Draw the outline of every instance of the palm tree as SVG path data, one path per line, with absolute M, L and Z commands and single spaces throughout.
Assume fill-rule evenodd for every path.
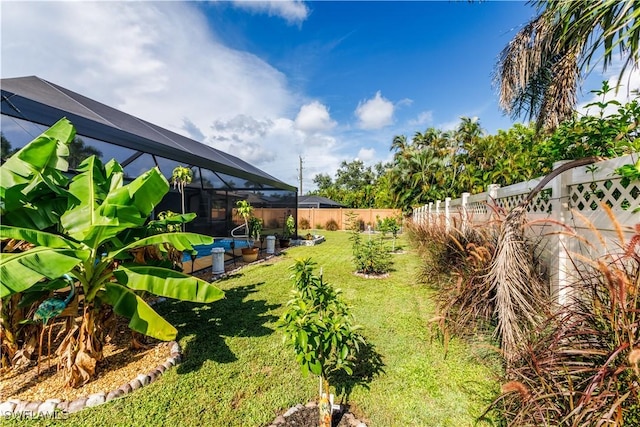
M 628 67 L 637 65 L 640 40 L 640 3 L 633 1 L 605 0 L 591 1 L 558 0 L 529 2 L 536 5 L 539 13 L 535 18 L 521 29 L 501 53 L 493 80 L 499 87 L 500 107 L 514 118 L 527 115 L 529 120 L 536 120 L 537 128 L 554 129 L 561 122 L 571 117 L 577 98 L 577 91 L 585 72 L 590 71 L 592 65 L 603 59 L 603 70 L 612 65 L 614 52 L 618 49 L 623 60 L 620 77 Z

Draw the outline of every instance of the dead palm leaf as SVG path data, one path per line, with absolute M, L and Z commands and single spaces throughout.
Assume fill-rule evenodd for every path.
M 525 229 L 527 206 L 548 183 L 559 174 L 573 168 L 593 163 L 600 159 L 596 156 L 572 161 L 562 165 L 542 179 L 523 201 L 510 212 L 502 224 L 494 258 L 487 277 L 495 300 L 495 316 L 497 320 L 496 334 L 499 338 L 508 366 L 519 356 L 519 343 L 525 342 L 526 332 L 539 324 L 539 315 L 546 306 L 546 293 L 541 283 L 536 283 L 531 251 L 526 243 Z

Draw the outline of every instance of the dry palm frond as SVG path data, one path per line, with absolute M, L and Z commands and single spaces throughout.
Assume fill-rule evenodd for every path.
M 573 114 L 575 105 L 577 101 L 577 94 L 578 80 L 580 73 L 578 66 L 578 57 L 581 47 L 577 45 L 571 50 L 562 54 L 561 58 L 555 61 L 550 67 L 550 79 L 543 96 L 537 120 L 537 129 L 555 129 L 561 122 L 570 118 Z
M 531 251 L 526 242 L 524 231 L 524 226 L 526 222 L 527 206 L 540 191 L 554 178 L 561 173 L 575 167 L 582 166 L 595 162 L 599 158 L 592 157 L 569 162 L 562 165 L 544 178 L 529 194 L 526 199 L 513 209 L 502 224 L 498 240 L 495 257 L 488 274 L 488 281 L 495 299 L 495 314 L 497 321 L 496 335 L 500 338 L 501 346 L 508 364 L 514 361 L 518 356 L 520 343 L 524 342 L 526 331 L 536 326 L 539 321 L 539 314 L 543 312 L 547 302 L 544 289 L 540 283 L 536 283 Z
M 637 425 L 637 400 L 640 392 L 639 375 L 640 349 L 637 345 L 640 341 L 640 257 L 635 244 L 629 253 L 630 244 L 640 233 L 638 226 L 630 241 L 626 239 L 616 242 L 618 250 L 609 250 L 602 256 L 591 258 L 578 254 L 570 254 L 576 266 L 580 263 L 575 282 L 570 284 L 572 301 L 544 320 L 527 338 L 519 359 L 515 360 L 509 371 L 509 382 L 503 386 L 501 394 L 487 411 L 496 410 L 504 417 L 508 425 L 618 426 L 625 425 Z M 615 217 L 611 215 L 613 224 L 611 229 L 621 228 Z M 592 230 L 596 228 L 584 217 L 585 228 Z M 528 399 L 524 398 L 522 391 L 529 391 Z

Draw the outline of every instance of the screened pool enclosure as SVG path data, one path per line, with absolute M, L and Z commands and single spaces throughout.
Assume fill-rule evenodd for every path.
M 68 118 L 77 129 L 77 137 L 70 148 L 70 167 L 76 167 L 84 158 L 95 154 L 104 162 L 114 158 L 123 166 L 127 178 L 132 179 L 156 165 L 169 181 L 176 165 L 190 167 L 194 179 L 185 189 L 186 212 L 196 212 L 197 218 L 187 226 L 187 230 L 214 236 L 230 236 L 231 230 L 242 223 L 233 210 L 238 200 L 247 199 L 255 209 L 255 215 L 263 219 L 266 234 L 281 233 L 286 217 L 290 214 L 297 218 L 297 188 L 279 180 L 239 158 L 120 111 L 37 77 L 29 77 L 0 79 L 1 102 L 2 156 L 3 160 L 63 117 Z M 166 210 L 181 212 L 181 198 L 177 190 L 172 189 L 156 209 L 156 213 Z

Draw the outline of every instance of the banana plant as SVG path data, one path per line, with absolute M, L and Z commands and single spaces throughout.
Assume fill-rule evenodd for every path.
M 64 180 L 54 179 L 59 169 L 38 167 L 46 162 L 39 157 L 38 147 L 43 145 L 59 147 L 73 133 L 71 124 L 67 122 L 59 125 L 68 132 L 44 134 L 38 138 L 46 143 L 30 144 L 16 155 L 33 170 L 32 175 L 42 180 L 56 197 L 64 200 L 65 210 L 60 215 L 56 232 L 42 230 L 32 227 L 17 226 L 8 221 L 0 224 L 0 239 L 19 239 L 34 244 L 33 248 L 22 253 L 0 254 L 0 297 L 5 298 L 33 287 L 43 280 L 51 280 L 68 273 L 80 283 L 84 297 L 84 310 L 82 324 L 66 337 L 58 350 L 64 361 L 60 364 L 69 369 L 67 377 L 70 385 L 77 386 L 87 382 L 95 372 L 95 365 L 102 357 L 103 336 L 101 323 L 107 308 L 130 319 L 129 326 L 134 331 L 162 340 L 176 339 L 177 330 L 149 306 L 136 292 L 144 291 L 160 296 L 182 300 L 207 303 L 223 298 L 224 294 L 219 288 L 200 279 L 169 269 L 156 266 L 135 264 L 130 252 L 143 246 L 156 245 L 162 252 L 168 243 L 180 251 L 192 250 L 194 244 L 212 244 L 212 237 L 191 233 L 163 233 L 136 239 L 131 231 L 144 227 L 153 209 L 169 190 L 169 184 L 157 167 L 153 168 L 126 185 L 122 168 L 114 159 L 104 165 L 95 155 L 85 159 L 77 169 L 78 174 L 72 178 L 66 187 Z M 30 180 L 14 168 L 5 168 L 13 158 L 1 167 L 2 178 L 7 176 L 17 182 Z M 3 191 L 3 205 L 13 207 L 9 199 L 8 191 Z M 51 158 L 45 164 L 65 165 L 62 159 L 56 162 Z M 64 150 L 56 150 L 56 156 L 64 157 Z M 23 193 L 29 196 L 28 183 L 23 188 Z M 50 149 L 45 154 L 55 158 Z

